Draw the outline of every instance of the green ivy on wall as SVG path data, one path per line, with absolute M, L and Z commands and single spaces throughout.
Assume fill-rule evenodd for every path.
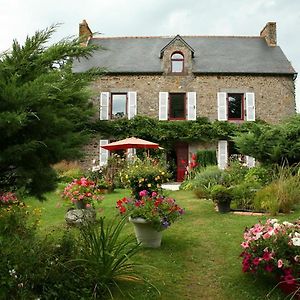
M 171 147 L 176 142 L 201 142 L 205 143 L 210 142 L 214 142 L 221 139 L 230 139 L 238 132 L 248 131 L 254 122 L 246 122 L 242 124 L 231 123 L 224 121 L 217 121 L 211 122 L 206 118 L 199 118 L 195 121 L 186 121 L 182 120 L 178 121 L 160 121 L 157 119 L 144 116 L 137 116 L 131 120 L 125 119 L 120 119 L 104 121 L 98 120 L 91 125 L 91 130 L 102 139 L 112 139 L 117 140 L 132 136 L 142 138 L 150 141 L 159 143 L 163 147 L 167 149 Z

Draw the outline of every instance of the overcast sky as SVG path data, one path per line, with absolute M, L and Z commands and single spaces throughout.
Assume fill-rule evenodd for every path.
M 258 36 L 264 25 L 269 21 L 277 21 L 277 41 L 296 71 L 300 72 L 300 0 L 183 0 L 80 0 L 0 0 L 0 52 L 9 49 L 14 38 L 23 43 L 26 35 L 32 35 L 36 30 L 45 28 L 55 23 L 62 23 L 54 37 L 53 42 L 61 38 L 78 35 L 78 25 L 82 20 L 86 19 L 92 31 L 101 33 L 107 36 L 172 35 L 178 34 L 187 35 L 237 35 Z M 300 111 L 300 74 L 296 84 L 296 91 L 298 111 Z

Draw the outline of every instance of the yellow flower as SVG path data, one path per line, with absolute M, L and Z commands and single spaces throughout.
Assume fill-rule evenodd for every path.
M 151 187 L 151 184 L 150 183 L 146 186 Z
M 126 180 L 128 177 L 127 173 L 125 176 Z
M 166 172 L 161 172 L 162 175 L 166 174 L 164 173 Z

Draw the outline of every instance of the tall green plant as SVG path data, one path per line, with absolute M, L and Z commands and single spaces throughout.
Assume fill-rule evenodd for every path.
M 260 190 L 256 194 L 254 200 L 254 204 L 257 209 L 264 209 L 270 212 L 275 215 L 280 212 L 289 213 L 293 209 L 295 205 L 300 203 L 299 191 L 300 189 L 300 183 L 299 166 L 293 167 L 285 167 L 279 166 L 275 172 L 274 179 L 271 183 Z
M 145 281 L 138 273 L 137 268 L 140 266 L 130 260 L 139 251 L 139 246 L 136 242 L 134 237 L 130 236 L 122 236 L 123 229 L 126 222 L 126 218 L 122 218 L 120 221 L 114 220 L 110 222 L 106 222 L 103 217 L 101 217 L 98 225 L 87 224 L 81 228 L 80 235 L 82 239 L 82 248 L 81 257 L 77 263 L 84 267 L 87 275 L 93 284 L 93 297 L 100 297 L 107 293 L 113 298 L 113 288 L 116 288 L 121 291 L 120 282 L 130 282 L 141 283 Z
M 217 163 L 216 151 L 214 150 L 199 150 L 196 152 L 197 162 L 200 167 L 206 167 L 210 165 L 216 165 Z

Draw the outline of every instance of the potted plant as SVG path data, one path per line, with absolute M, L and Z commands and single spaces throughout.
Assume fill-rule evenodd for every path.
M 143 246 L 155 248 L 160 247 L 162 235 L 162 230 L 166 229 L 182 215 L 184 211 L 176 202 L 173 198 L 163 196 L 154 191 L 150 193 L 146 190 L 144 190 L 139 193 L 139 198 L 137 199 L 124 197 L 123 199 L 117 201 L 117 208 L 121 215 L 127 214 L 129 216 L 129 220 L 134 224 L 135 231 L 137 239 Z
M 242 265 L 242 271 L 254 274 L 261 273 L 271 275 L 278 281 L 277 285 L 286 293 L 293 295 L 293 299 L 300 299 L 300 284 L 299 280 L 300 276 L 300 223 L 280 222 L 276 219 L 269 219 L 264 223 L 258 223 L 250 228 L 245 230 L 244 235 L 244 240 L 241 244 L 243 251 L 240 256 L 243 258 Z
M 95 182 L 84 177 L 80 179 L 75 179 L 65 187 L 64 192 L 63 190 L 62 198 L 68 201 L 68 203 L 74 206 L 78 209 L 94 208 L 94 203 L 103 199 L 101 190 L 98 187 Z
M 218 210 L 221 213 L 225 213 L 230 212 L 230 205 L 232 198 L 231 190 L 223 185 L 217 184 L 218 185 L 214 185 L 210 190 L 210 195 L 213 201 L 217 204 Z

